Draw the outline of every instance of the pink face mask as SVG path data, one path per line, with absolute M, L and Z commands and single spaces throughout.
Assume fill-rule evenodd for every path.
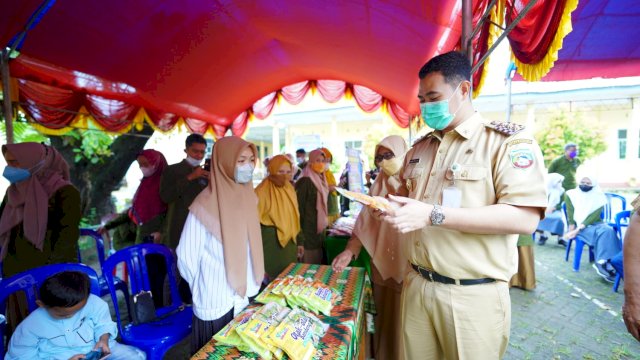
M 148 177 L 154 174 L 156 169 L 154 168 L 156 167 L 140 167 L 140 169 L 142 172 L 144 177 Z

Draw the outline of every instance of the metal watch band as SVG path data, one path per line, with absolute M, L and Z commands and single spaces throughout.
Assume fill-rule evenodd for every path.
M 434 205 L 433 209 L 430 215 L 431 225 L 436 226 L 443 224 L 445 219 L 445 216 L 441 206 L 439 205 Z

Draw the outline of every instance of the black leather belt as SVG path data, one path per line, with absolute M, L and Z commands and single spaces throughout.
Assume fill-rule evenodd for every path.
M 434 282 L 438 282 L 446 284 L 469 285 L 475 285 L 495 282 L 496 280 L 492 278 L 470 279 L 462 279 L 458 280 L 441 275 L 435 272 L 411 263 L 412 268 L 417 272 L 424 278 L 430 281 Z

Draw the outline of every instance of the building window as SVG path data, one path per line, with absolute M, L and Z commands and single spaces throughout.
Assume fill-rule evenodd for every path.
M 619 129 L 618 132 L 618 143 L 619 155 L 619 159 L 625 159 L 626 157 L 627 137 L 627 130 L 625 129 Z
M 363 142 L 360 140 L 353 140 L 351 141 L 345 141 L 345 148 L 349 148 L 353 149 L 362 150 L 362 148 Z

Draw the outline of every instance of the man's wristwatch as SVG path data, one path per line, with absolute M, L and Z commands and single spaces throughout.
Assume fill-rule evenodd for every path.
M 439 205 L 433 205 L 433 209 L 430 215 L 431 225 L 435 226 L 443 224 L 445 220 L 445 216 L 441 206 Z

